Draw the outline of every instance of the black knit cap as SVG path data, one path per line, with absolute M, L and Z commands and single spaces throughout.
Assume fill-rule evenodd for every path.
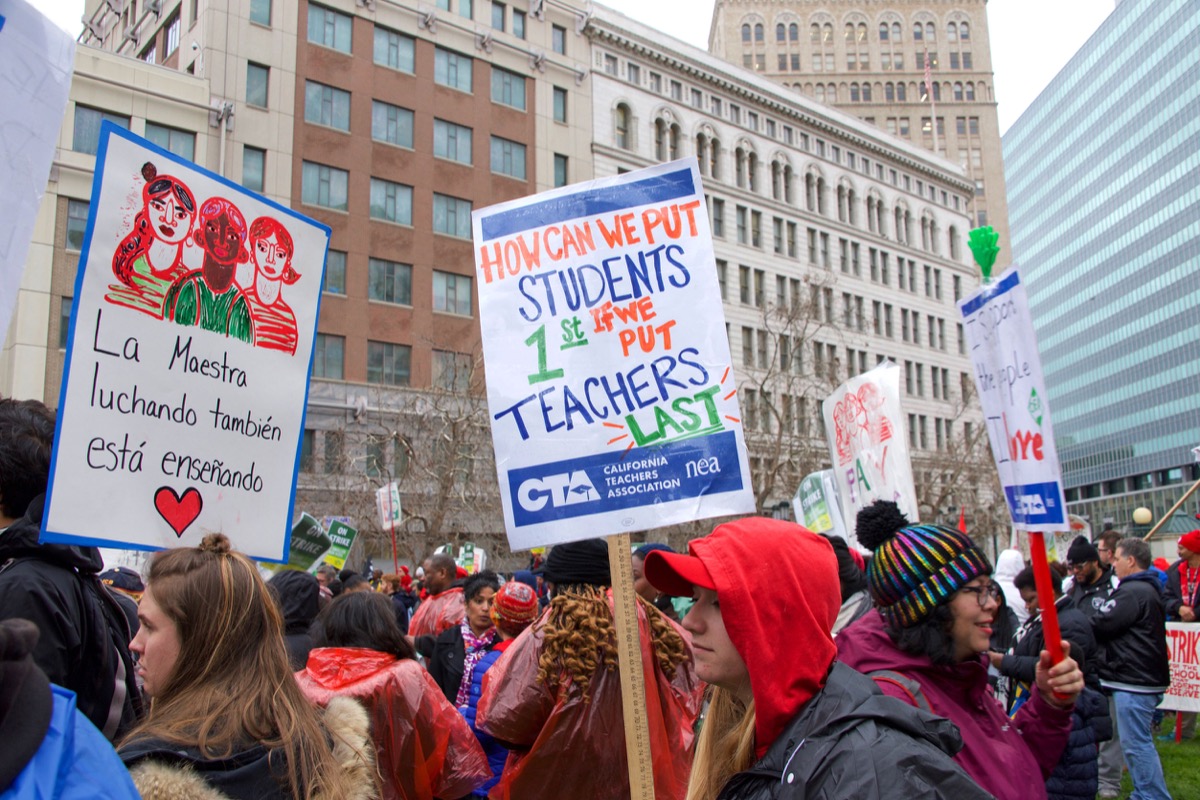
M 1084 564 L 1090 561 L 1099 561 L 1099 554 L 1097 548 L 1084 537 L 1080 535 L 1073 540 L 1067 551 L 1067 560 L 1069 564 L 1074 565 Z
M 23 619 L 11 619 L 0 623 L 0 740 L 5 744 L 0 750 L 0 792 L 6 790 L 38 750 L 50 725 L 53 702 L 50 685 L 46 676 L 34 662 L 31 655 L 39 636 L 39 630 L 33 623 Z
M 607 543 L 601 539 L 588 539 L 582 541 L 559 544 L 553 547 L 544 565 L 533 572 L 542 574 L 545 580 L 560 585 L 579 585 L 612 586 Z

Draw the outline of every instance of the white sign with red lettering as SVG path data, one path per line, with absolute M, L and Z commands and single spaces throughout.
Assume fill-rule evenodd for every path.
M 1160 708 L 1183 711 L 1200 712 L 1200 624 L 1188 623 L 1167 623 L 1167 641 L 1170 660 L 1171 685 L 1160 704 Z

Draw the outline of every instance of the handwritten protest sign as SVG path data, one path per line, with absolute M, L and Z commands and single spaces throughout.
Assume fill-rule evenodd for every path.
M 0 345 L 4 342 L 16 303 L 36 220 L 51 168 L 69 94 L 76 45 L 72 38 L 23 0 L 0 0 L 0 132 L 0 218 L 5 221 L 0 227 Z
M 1019 530 L 1062 531 L 1069 529 L 1049 406 L 1027 296 L 1016 266 L 959 303 L 976 383 L 996 463 L 1014 527 Z
M 376 504 L 381 526 L 384 531 L 392 531 L 401 526 L 402 515 L 401 500 L 397 482 L 392 482 L 376 490 Z
M 223 531 L 243 553 L 262 560 L 286 560 L 293 501 L 328 229 L 177 157 L 108 122 L 102 130 L 90 213 L 77 278 L 56 433 L 44 541 L 119 545 L 146 549 L 197 544 L 207 531 Z
M 899 368 L 892 362 L 886 361 L 873 369 L 845 382 L 823 402 L 822 407 L 846 531 L 855 531 L 857 511 L 879 499 L 895 501 L 902 512 L 913 522 L 918 521 L 918 509 L 899 393 Z
M 696 162 L 690 159 L 560 189 L 474 212 L 473 227 L 487 389 L 500 487 L 510 545 L 516 550 L 610 533 L 634 531 L 716 515 L 749 512 L 754 506 L 707 216 Z
M 848 537 L 839 501 L 836 480 L 833 470 L 823 470 L 809 474 L 803 479 L 793 499 L 793 509 L 796 520 L 813 532 L 835 535 L 852 542 L 852 533 Z
M 1178 623 L 1167 623 L 1167 640 L 1170 663 L 1171 685 L 1160 704 L 1160 708 L 1196 712 L 1200 710 L 1200 624 Z

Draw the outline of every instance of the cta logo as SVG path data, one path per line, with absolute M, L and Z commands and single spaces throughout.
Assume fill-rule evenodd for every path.
M 585 471 L 577 470 L 569 473 L 562 473 L 536 478 L 530 478 L 522 482 L 517 491 L 517 499 L 521 507 L 528 512 L 536 512 L 545 507 L 548 501 L 555 507 L 560 507 L 596 501 L 601 499 Z
M 1047 511 L 1042 495 L 1037 494 L 1027 494 L 1023 495 L 1017 495 L 1017 512 L 1025 516 L 1040 515 L 1045 515 Z

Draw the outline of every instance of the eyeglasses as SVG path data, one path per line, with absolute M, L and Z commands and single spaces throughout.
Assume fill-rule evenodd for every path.
M 1000 603 L 1002 596 L 1002 591 L 999 585 L 995 583 L 990 583 L 983 586 L 963 586 L 960 591 L 975 595 L 978 604 L 980 608 L 985 608 L 989 602 Z

